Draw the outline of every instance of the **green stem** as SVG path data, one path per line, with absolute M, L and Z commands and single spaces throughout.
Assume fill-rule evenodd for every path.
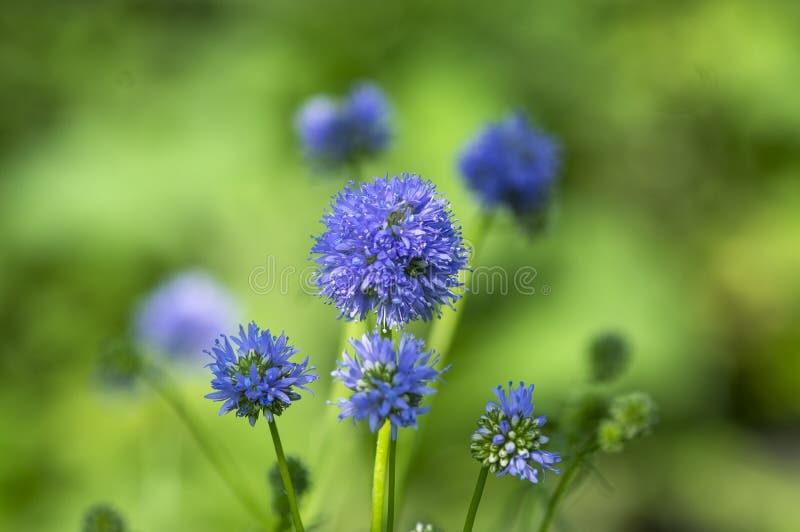
M 489 466 L 483 466 L 480 471 L 479 475 L 477 479 L 464 526 L 463 532 L 472 532 L 473 527 L 480 501 L 483 493 L 485 484 L 489 470 Z
M 278 462 L 279 468 L 285 491 L 289 504 L 295 531 L 300 532 L 304 531 L 297 504 L 296 496 L 281 442 L 276 423 L 274 419 L 268 422 Z
M 378 432 L 373 475 L 372 502 L 372 507 L 371 532 L 382 532 L 383 513 L 386 491 L 387 460 L 391 441 L 391 423 L 386 421 Z
M 573 480 L 588 456 L 597 449 L 597 445 L 591 445 L 578 452 L 570 465 L 561 476 L 557 487 L 548 503 L 543 520 L 539 528 L 539 532 L 545 532 L 549 529 L 556 514 L 557 509 Z
M 386 528 L 387 532 L 393 532 L 395 505 L 395 469 L 397 442 L 396 439 L 391 439 L 389 447 L 388 464 L 388 493 L 387 524 Z
M 163 383 L 168 378 L 153 367 L 143 370 L 142 378 L 173 410 L 185 426 L 201 451 L 236 497 L 255 518 L 266 526 L 270 521 L 270 519 L 253 497 L 236 481 L 236 476 L 232 474 L 226 466 L 226 462 L 219 454 L 197 422 L 193 417 L 176 391 L 174 383 Z

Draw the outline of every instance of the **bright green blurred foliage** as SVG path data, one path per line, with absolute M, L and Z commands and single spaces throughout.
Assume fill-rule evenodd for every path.
M 468 451 L 469 435 L 494 386 L 510 379 L 536 382 L 537 408 L 554 420 L 567 400 L 587 385 L 587 347 L 594 335 L 611 329 L 627 335 L 632 364 L 612 391 L 645 390 L 658 402 L 660 422 L 653 435 L 602 459 L 564 506 L 561 530 L 626 531 L 665 530 L 796 531 L 800 525 L 800 225 L 800 53 L 800 4 L 779 1 L 405 2 L 129 1 L 111 2 L 17 2 L 0 13 L 0 363 L 0 530 L 79 530 L 85 510 L 100 501 L 114 505 L 132 530 L 248 530 L 251 521 L 207 464 L 171 411 L 145 388 L 109 393 L 96 387 L 94 362 L 103 344 L 127 333 L 132 305 L 161 279 L 180 268 L 201 267 L 211 271 L 244 301 L 250 319 L 287 332 L 325 375 L 332 369 L 341 330 L 332 309 L 301 290 L 311 239 L 330 195 L 347 179 L 415 170 L 439 184 L 469 236 L 478 208 L 455 174 L 458 147 L 482 124 L 520 107 L 563 142 L 565 168 L 554 220 L 546 233 L 530 241 L 502 215 L 478 255 L 480 264 L 536 268 L 535 294 L 472 294 L 449 360 L 454 363 L 438 398 L 398 516 L 398 529 L 410 529 L 420 519 L 456 531 L 462 522 L 476 470 Z M 387 91 L 396 112 L 396 141 L 386 157 L 368 164 L 362 175 L 315 176 L 302 161 L 292 128 L 293 111 L 315 92 L 341 92 L 357 79 L 373 79 Z M 172 368 L 194 413 L 225 442 L 242 467 L 241 479 L 270 502 L 265 475 L 274 460 L 265 426 L 252 429 L 203 399 L 210 378 L 197 362 Z M 477 530 L 530 530 L 541 515 L 541 490 L 489 479 Z M 325 456 L 352 465 L 327 511 L 336 531 L 367 524 L 371 452 L 365 445 L 364 458 Z M 304 458 L 326 447 L 309 433 L 336 409 L 324 405 L 329 379 L 322 378 L 313 399 L 303 400 L 279 421 L 287 452 Z M 268 290 L 261 273 L 275 266 L 289 278 Z M 365 432 L 342 423 L 329 437 L 353 438 Z

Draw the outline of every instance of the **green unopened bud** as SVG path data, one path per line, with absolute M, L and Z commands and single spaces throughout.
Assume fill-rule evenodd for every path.
M 108 505 L 101 504 L 93 507 L 88 510 L 84 518 L 83 532 L 124 532 L 126 529 L 124 521 L 118 512 Z
M 288 499 L 285 493 L 278 463 L 276 462 L 270 470 L 268 474 L 268 480 L 272 490 L 272 505 L 275 512 L 281 519 L 279 526 L 280 529 L 289 529 L 291 524 L 291 511 Z M 307 492 L 310 486 L 310 475 L 307 469 L 300 459 L 292 456 L 287 456 L 287 465 L 294 490 L 298 500 Z
M 606 452 L 620 452 L 623 448 L 624 436 L 622 427 L 617 421 L 606 419 L 601 422 L 598 428 L 597 438 L 600 448 Z
M 130 386 L 133 382 L 142 372 L 144 365 L 143 359 L 135 348 L 129 342 L 123 341 L 115 341 L 109 343 L 102 349 L 98 360 L 97 371 L 100 380 L 105 384 L 115 386 Z
M 590 348 L 590 361 L 591 365 L 592 379 L 597 382 L 611 382 L 619 378 L 628 366 L 630 359 L 630 349 L 624 337 L 615 333 L 607 333 L 595 337 Z
M 632 439 L 639 436 L 645 435 L 650 432 L 656 421 L 657 415 L 657 408 L 651 397 L 647 394 L 640 392 L 634 392 L 629 394 L 615 398 L 612 402 L 609 412 L 613 420 L 621 426 L 625 439 Z

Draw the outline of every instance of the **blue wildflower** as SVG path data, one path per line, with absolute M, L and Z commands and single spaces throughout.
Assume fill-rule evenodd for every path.
M 539 213 L 549 200 L 560 163 L 558 145 L 548 136 L 532 128 L 523 115 L 518 113 L 501 122 L 488 125 L 464 148 L 458 163 L 460 171 L 471 189 L 475 192 L 487 208 L 506 206 L 519 218 L 526 218 Z
M 153 350 L 176 356 L 181 355 L 200 354 L 221 330 L 225 330 L 235 324 L 238 312 L 238 305 L 234 298 L 208 274 L 201 271 L 187 271 L 176 275 L 166 281 L 145 298 L 138 308 L 134 317 L 134 333 L 138 341 Z
M 361 84 L 354 87 L 340 103 L 327 96 L 317 96 L 310 99 L 298 112 L 295 121 L 295 126 L 303 144 L 306 154 L 311 160 L 328 166 L 335 167 L 356 161 L 364 157 L 373 156 L 385 149 L 390 141 L 389 106 L 385 96 L 379 88 L 371 84 Z
M 235 409 L 237 417 L 248 417 L 250 424 L 255 425 L 260 412 L 271 422 L 274 415 L 279 415 L 295 401 L 301 398 L 296 389 L 309 390 L 304 386 L 320 377 L 310 372 L 316 368 L 308 366 L 308 357 L 301 363 L 291 362 L 290 357 L 300 351 L 288 344 L 288 338 L 282 333 L 280 337 L 273 336 L 268 329 L 263 331 L 253 322 L 248 325 L 247 331 L 240 325 L 239 336 L 221 336 L 222 340 L 217 339 L 211 352 L 206 352 L 216 360 L 208 365 L 213 373 L 212 387 L 215 391 L 205 397 L 217 401 L 225 401 L 220 410 L 220 415 Z
M 462 239 L 460 227 L 456 226 L 448 203 L 437 193 L 434 184 L 414 174 L 404 174 L 388 178 L 376 178 L 373 182 L 356 185 L 352 182 L 334 197 L 330 211 L 322 218 L 327 230 L 316 239 L 311 251 L 318 268 L 313 280 L 321 296 L 335 305 L 346 320 L 363 320 L 370 311 L 376 311 L 379 327 L 395 327 L 415 319 L 428 320 L 441 314 L 440 305 L 451 305 L 459 296 L 455 290 L 463 286 L 458 277 L 459 271 L 467 268 L 467 252 Z
M 495 390 L 499 402 L 490 401 L 487 405 L 486 413 L 479 418 L 477 430 L 472 434 L 471 455 L 499 477 L 509 474 L 537 484 L 539 471 L 543 473 L 547 470 L 560 472 L 553 466 L 562 460 L 557 453 L 544 450 L 540 447 L 549 441 L 540 431 L 546 420 L 544 416 L 533 417 L 534 405 L 532 401 L 533 385 L 527 387 L 521 381 L 517 388 L 513 388 L 513 383 L 509 382 L 508 395 L 502 386 L 497 386 Z
M 417 426 L 417 417 L 428 411 L 430 407 L 420 405 L 424 396 L 436 392 L 429 386 L 450 367 L 438 370 L 433 367 L 439 362 L 439 356 L 424 350 L 424 342 L 409 334 L 402 334 L 396 349 L 391 339 L 382 337 L 376 332 L 369 336 L 365 334 L 361 340 L 351 339 L 354 355 L 343 352 L 344 361 L 337 361 L 338 369 L 332 372 L 332 376 L 354 392 L 348 400 L 340 399 L 337 404 L 341 410 L 339 420 L 352 417 L 355 422 L 362 419 L 368 419 L 370 430 L 375 433 L 388 419 L 392 426 L 392 436 L 395 440 L 398 427 Z

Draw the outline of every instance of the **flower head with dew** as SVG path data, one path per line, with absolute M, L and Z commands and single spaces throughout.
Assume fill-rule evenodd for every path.
M 495 388 L 498 402 L 490 401 L 487 405 L 486 412 L 478 419 L 478 429 L 472 434 L 471 452 L 473 457 L 480 462 L 499 477 L 509 474 L 534 483 L 539 482 L 539 471 L 543 476 L 546 469 L 559 473 L 554 465 L 561 461 L 560 454 L 544 450 L 542 446 L 548 442 L 548 438 L 542 434 L 542 427 L 546 421 L 544 416 L 533 417 L 534 405 L 532 401 L 533 385 L 527 387 L 521 381 L 517 388 L 513 388 L 513 383 L 509 382 L 507 395 L 502 385 Z
M 269 330 L 262 331 L 253 321 L 246 330 L 240 325 L 239 336 L 228 337 L 222 334 L 211 351 L 207 351 L 215 360 L 207 366 L 213 371 L 212 387 L 215 391 L 205 396 L 215 401 L 224 401 L 219 413 L 221 415 L 235 409 L 237 417 L 247 417 L 254 426 L 261 412 L 270 423 L 275 415 L 279 415 L 294 402 L 301 398 L 298 390 L 311 391 L 305 386 L 320 377 L 310 372 L 316 368 L 308 366 L 308 357 L 301 363 L 291 362 L 291 357 L 299 351 L 288 343 L 288 338 L 283 333 L 278 337 L 272 335 Z
M 487 125 L 463 149 L 458 164 L 461 173 L 469 186 L 487 208 L 508 207 L 518 219 L 535 220 L 549 201 L 560 163 L 558 146 L 549 136 L 531 127 L 523 114 L 517 113 L 502 122 Z
M 382 337 L 376 332 L 371 335 L 364 335 L 360 340 L 350 339 L 355 354 L 343 353 L 343 360 L 337 362 L 338 367 L 331 375 L 354 393 L 347 399 L 340 399 L 337 404 L 341 410 L 339 420 L 352 417 L 355 422 L 367 418 L 371 432 L 377 432 L 387 420 L 392 424 L 392 438 L 396 439 L 398 427 L 417 426 L 417 417 L 428 411 L 430 407 L 421 405 L 424 396 L 436 392 L 431 386 L 449 367 L 439 370 L 434 367 L 439 361 L 439 356 L 432 351 L 426 351 L 422 341 L 409 334 L 402 334 L 395 349 L 391 339 Z
M 378 154 L 388 146 L 391 136 L 389 105 L 383 92 L 376 85 L 364 83 L 354 86 L 341 102 L 327 96 L 315 96 L 300 108 L 295 119 L 295 126 L 307 156 L 311 161 L 333 168 Z
M 180 273 L 167 280 L 147 296 L 138 307 L 134 319 L 134 334 L 137 341 L 150 349 L 175 356 L 195 354 L 199 355 L 221 330 L 226 330 L 236 323 L 238 312 L 238 304 L 231 294 L 205 272 L 195 270 Z
M 458 278 L 459 272 L 467 268 L 468 253 L 447 201 L 438 194 L 434 185 L 415 174 L 403 174 L 389 178 L 377 178 L 372 182 L 357 185 L 352 182 L 334 197 L 322 221 L 327 230 L 317 240 L 310 251 L 318 267 L 313 280 L 321 296 L 337 308 L 346 320 L 363 320 L 369 312 L 376 311 L 379 328 L 397 327 L 416 319 L 428 320 L 441 314 L 441 305 L 451 305 L 460 295 L 456 292 L 462 285 Z

